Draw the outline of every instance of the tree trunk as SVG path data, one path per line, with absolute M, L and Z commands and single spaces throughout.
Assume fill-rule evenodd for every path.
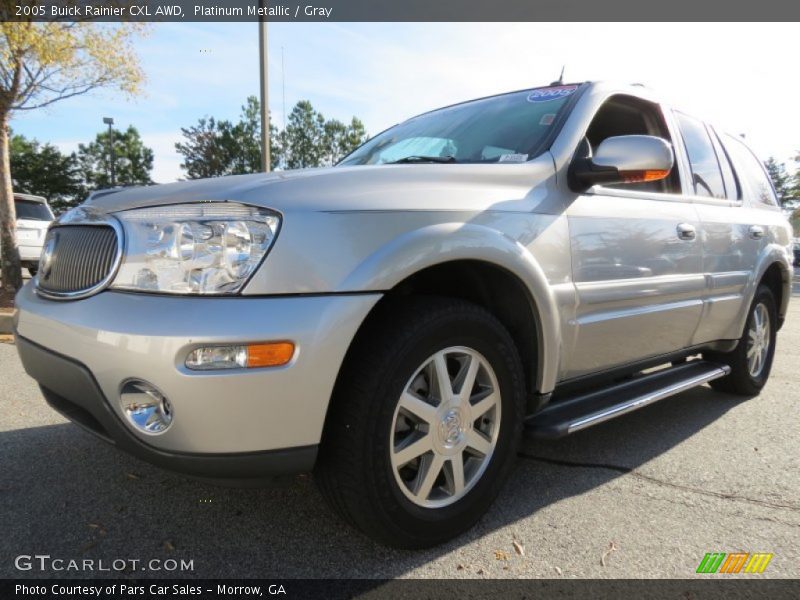
M 9 116 L 8 111 L 0 111 L 0 246 L 2 250 L 0 257 L 2 264 L 2 295 L 13 296 L 22 285 L 22 279 L 20 257 L 16 239 L 16 215 L 10 168 L 9 127 Z

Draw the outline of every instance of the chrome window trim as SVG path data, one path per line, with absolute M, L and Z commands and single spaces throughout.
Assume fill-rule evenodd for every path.
M 123 228 L 119 220 L 110 215 L 97 215 L 82 211 L 80 216 L 68 216 L 62 221 L 55 222 L 48 230 L 48 234 L 59 227 L 70 226 L 84 226 L 111 227 L 116 233 L 116 253 L 109 273 L 97 284 L 89 288 L 72 292 L 54 292 L 42 289 L 39 285 L 39 274 L 34 278 L 36 294 L 46 299 L 63 301 L 76 300 L 82 299 L 96 294 L 110 286 L 114 280 L 121 265 L 124 253 L 124 235 Z

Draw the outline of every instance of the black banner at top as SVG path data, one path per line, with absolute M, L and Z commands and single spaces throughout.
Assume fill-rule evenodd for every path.
M 695 22 L 744 21 L 759 22 L 800 20 L 800 3 L 791 0 L 419 0 L 285 0 L 69 0 L 3 0 L 0 4 L 0 21 L 74 21 L 89 20 L 103 22 L 128 21 L 155 22 L 240 22 L 261 20 L 287 22 L 532 22 L 555 21 L 571 22 L 592 21 L 604 22 L 667 21 Z

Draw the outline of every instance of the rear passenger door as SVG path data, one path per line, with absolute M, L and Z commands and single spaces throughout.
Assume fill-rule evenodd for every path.
M 744 294 L 749 279 L 754 269 L 761 242 L 756 228 L 751 230 L 751 210 L 743 203 L 741 185 L 732 167 L 728 152 L 713 129 L 698 119 L 681 113 L 675 113 L 683 141 L 684 158 L 692 179 L 685 184 L 687 195 L 691 196 L 701 223 L 702 268 L 706 278 L 702 317 L 692 340 L 693 345 L 721 339 L 737 339 L 740 335 L 733 328 L 745 300 Z

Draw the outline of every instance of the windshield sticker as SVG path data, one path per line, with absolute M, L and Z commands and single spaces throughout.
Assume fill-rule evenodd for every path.
M 561 86 L 544 88 L 533 90 L 527 97 L 527 102 L 537 103 L 546 102 L 563 98 L 568 96 L 575 92 L 579 87 L 576 85 L 568 85 L 566 86 Z
M 499 156 L 498 162 L 512 162 L 516 163 L 528 161 L 528 154 L 522 154 L 515 153 L 511 154 L 503 154 Z
M 540 120 L 539 124 L 543 126 L 547 126 L 551 125 L 554 121 L 555 117 L 555 113 L 547 113 L 542 116 Z

